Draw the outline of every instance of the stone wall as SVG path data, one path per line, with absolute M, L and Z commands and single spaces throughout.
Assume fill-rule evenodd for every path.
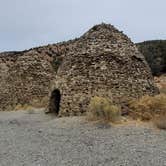
M 60 43 L 62 44 L 43 46 L 45 47 L 40 47 L 20 52 L 6 52 L 0 54 L 0 89 L 0 111 L 13 110 L 17 105 L 21 105 L 28 104 L 34 106 L 36 105 L 45 107 L 48 103 L 49 98 L 49 94 L 52 80 L 55 78 L 57 70 L 60 64 L 62 57 L 65 54 L 64 43 Z

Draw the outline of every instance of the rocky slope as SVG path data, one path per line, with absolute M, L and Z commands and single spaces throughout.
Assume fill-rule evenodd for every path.
M 152 71 L 153 75 L 159 75 L 163 73 L 166 73 L 166 40 L 155 40 L 153 41 L 147 41 L 140 43 L 138 43 L 136 44 L 141 53 L 144 55 Z

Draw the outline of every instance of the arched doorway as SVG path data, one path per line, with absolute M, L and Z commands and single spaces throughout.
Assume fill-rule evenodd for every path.
M 60 106 L 61 95 L 59 89 L 55 89 L 51 94 L 49 108 L 49 112 L 50 112 L 54 113 L 58 115 L 59 114 Z

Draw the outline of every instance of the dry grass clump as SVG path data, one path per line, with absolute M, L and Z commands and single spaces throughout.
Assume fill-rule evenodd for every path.
M 47 104 L 49 99 L 47 98 L 49 97 L 45 97 L 40 99 L 35 99 L 31 100 L 28 104 L 20 104 L 20 103 L 15 106 L 14 106 L 9 110 L 17 111 L 24 110 L 28 112 L 29 114 L 33 114 L 35 111 L 35 109 L 39 109 L 45 107 Z
M 156 126 L 160 129 L 165 129 L 166 131 L 166 113 L 159 115 L 155 117 L 153 121 Z
M 34 107 L 31 106 L 27 104 L 21 105 L 22 104 L 18 104 L 18 106 L 17 104 L 14 110 L 15 111 L 25 110 L 26 111 L 30 114 L 32 114 L 36 111 L 34 111 Z
M 119 121 L 121 116 L 121 112 L 120 108 L 113 104 L 110 100 L 106 98 L 100 97 L 94 96 L 96 97 L 91 98 L 90 104 L 89 105 L 89 109 L 87 113 L 87 119 L 91 121 L 96 121 L 100 120 L 98 121 L 111 122 L 115 122 Z
M 166 95 L 164 94 L 158 94 L 160 95 L 152 96 L 144 96 L 141 98 L 137 100 L 133 101 L 129 104 L 130 110 L 131 108 L 130 114 L 133 118 L 137 119 L 146 120 L 152 120 L 157 127 L 159 128 L 166 129 Z
M 144 96 L 141 98 L 137 100 L 130 102 L 129 106 L 131 110 L 130 114 L 135 118 L 141 118 L 143 120 L 149 120 L 153 119 L 155 115 L 159 115 L 166 111 L 166 95 L 164 94 L 158 94 L 160 95 L 152 96 Z
M 30 104 L 28 104 L 36 108 L 42 108 L 46 106 L 49 101 L 49 98 L 47 97 L 42 97 L 44 98 L 34 99 L 31 101 L 30 100 Z
M 164 87 L 159 89 L 161 91 L 159 92 L 166 95 L 166 88 Z

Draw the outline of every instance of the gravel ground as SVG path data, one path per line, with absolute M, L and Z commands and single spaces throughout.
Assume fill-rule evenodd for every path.
M 120 126 L 107 126 L 96 124 L 90 124 L 85 121 L 83 117 L 55 118 L 45 114 L 41 111 L 37 111 L 32 114 L 22 111 L 20 112 L 0 112 L 0 166 L 74 166 L 166 166 L 166 131 L 159 131 L 147 125 L 141 125 L 131 124 Z

